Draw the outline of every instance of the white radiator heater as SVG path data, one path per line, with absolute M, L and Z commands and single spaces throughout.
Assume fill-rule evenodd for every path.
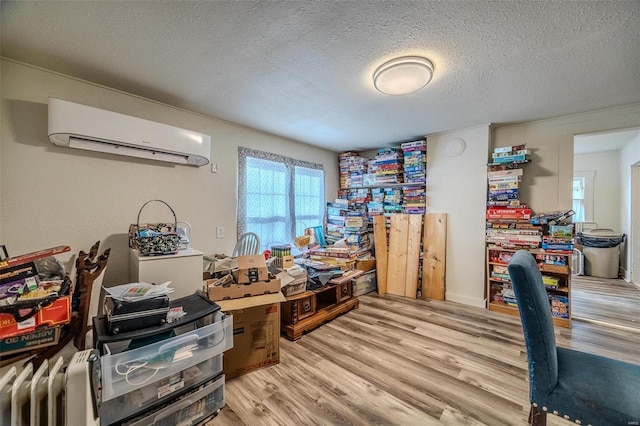
M 0 379 L 0 425 L 5 426 L 95 426 L 99 425 L 98 411 L 91 386 L 92 363 L 98 360 L 95 350 L 86 350 L 74 354 L 66 370 L 63 372 L 63 360 L 60 356 L 55 362 L 49 363 L 46 359 L 34 373 L 32 363 L 19 370 L 12 366 Z

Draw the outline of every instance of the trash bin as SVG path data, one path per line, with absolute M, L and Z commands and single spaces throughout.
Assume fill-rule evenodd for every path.
M 625 234 L 616 233 L 610 229 L 594 229 L 577 233 L 577 242 L 583 245 L 584 265 L 584 275 L 606 278 L 618 278 L 620 255 L 619 245 L 624 241 Z

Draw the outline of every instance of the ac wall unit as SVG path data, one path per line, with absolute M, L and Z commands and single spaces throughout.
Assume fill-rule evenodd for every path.
M 209 135 L 143 119 L 54 98 L 49 98 L 48 107 L 48 134 L 50 140 L 54 145 L 129 156 L 195 166 L 203 166 L 209 163 L 211 139 Z

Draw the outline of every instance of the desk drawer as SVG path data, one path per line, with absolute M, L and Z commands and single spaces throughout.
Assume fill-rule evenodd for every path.
M 352 284 L 350 280 L 349 282 L 338 284 L 336 289 L 337 293 L 336 295 L 337 301 L 338 302 L 342 302 L 342 301 L 350 299 L 352 296 Z
M 109 351 L 109 345 L 105 345 L 105 354 L 101 355 L 102 379 L 102 402 L 107 401 L 173 375 L 215 356 L 233 347 L 233 316 L 226 315 L 223 319 L 214 323 L 177 336 L 113 355 Z

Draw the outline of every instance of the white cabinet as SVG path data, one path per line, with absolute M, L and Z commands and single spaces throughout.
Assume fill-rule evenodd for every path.
M 130 249 L 130 261 L 129 278 L 130 282 L 143 282 L 159 284 L 168 281 L 172 281 L 170 286 L 175 291 L 170 295 L 171 300 L 190 295 L 202 288 L 203 276 L 203 257 L 204 253 L 194 249 L 188 249 L 180 251 L 176 254 L 160 256 L 141 256 L 138 251 L 134 249 Z

